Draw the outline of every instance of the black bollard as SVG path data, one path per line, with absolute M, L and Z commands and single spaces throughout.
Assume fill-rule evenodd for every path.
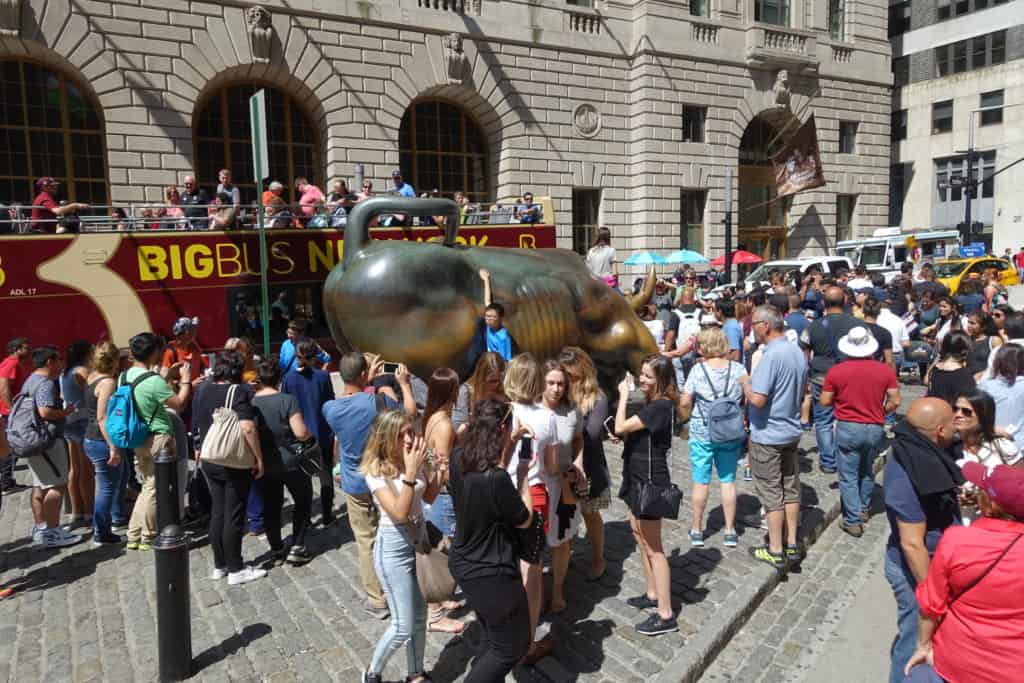
M 159 681 L 181 681 L 192 675 L 192 648 L 190 612 L 189 543 L 183 529 L 177 523 L 163 527 L 154 545 L 156 570 Z M 177 517 L 177 499 L 173 498 L 174 513 Z
M 162 530 L 169 525 L 180 526 L 178 466 L 177 452 L 165 446 L 159 450 L 154 460 L 156 492 L 157 522 L 157 529 Z

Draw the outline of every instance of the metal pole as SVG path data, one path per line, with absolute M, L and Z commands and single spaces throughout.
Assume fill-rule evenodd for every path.
M 263 328 L 263 348 L 264 358 L 270 355 L 270 320 L 268 274 L 268 256 L 266 240 L 264 206 L 261 192 L 258 207 L 258 232 L 260 251 L 260 263 L 261 299 L 262 310 L 261 321 Z
M 156 482 L 157 524 L 157 529 L 163 529 L 167 526 L 180 524 L 178 461 L 177 452 L 165 447 L 159 451 L 154 459 L 154 473 Z
M 157 597 L 157 614 L 159 681 L 181 681 L 192 675 L 192 653 L 188 539 L 180 525 L 178 466 L 177 452 L 164 446 L 154 459 L 156 486 L 157 523 L 161 531 L 154 545 Z
M 154 544 L 156 572 L 159 681 L 180 681 L 189 678 L 192 673 L 192 652 L 188 539 L 181 526 L 169 525 L 162 530 Z
M 966 184 L 964 185 L 965 199 L 965 233 L 961 238 L 962 244 L 966 245 L 970 243 L 972 232 L 972 201 L 974 189 L 973 176 L 974 139 L 973 126 L 974 112 L 972 110 L 969 114 L 969 127 L 967 157 Z
M 723 280 L 725 284 L 732 284 L 732 224 L 731 215 L 732 201 L 733 169 L 730 167 L 726 169 L 725 178 L 725 196 L 724 201 L 725 213 L 723 221 L 725 234 L 725 251 Z

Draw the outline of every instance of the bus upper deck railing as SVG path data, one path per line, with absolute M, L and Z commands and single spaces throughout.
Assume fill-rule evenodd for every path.
M 81 211 L 54 218 L 32 218 L 33 209 L 48 209 L 44 206 L 0 204 L 0 234 L 39 234 L 93 232 L 187 231 L 208 230 L 249 230 L 257 228 L 258 206 L 251 204 L 238 205 L 202 204 L 179 205 L 151 203 L 132 203 L 123 208 L 110 205 L 92 205 Z M 357 202 L 343 201 L 318 206 L 289 204 L 264 207 L 264 225 L 266 229 L 312 228 L 317 229 L 343 229 L 347 222 L 347 215 Z M 544 222 L 543 205 L 538 203 L 530 206 L 536 208 L 536 216 L 521 211 L 523 205 L 495 203 L 486 208 L 482 205 L 468 205 L 462 213 L 461 225 L 493 226 Z M 413 219 L 399 214 L 380 216 L 372 227 L 443 227 L 443 217 Z

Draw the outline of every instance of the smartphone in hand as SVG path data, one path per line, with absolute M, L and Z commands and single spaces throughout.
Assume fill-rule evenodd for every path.
M 397 372 L 400 363 L 393 362 L 389 362 L 385 361 L 382 367 L 382 372 L 386 374 L 393 374 Z

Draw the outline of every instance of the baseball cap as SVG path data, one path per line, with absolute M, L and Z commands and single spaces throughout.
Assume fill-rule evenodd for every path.
M 964 477 L 980 489 L 984 490 L 987 495 L 1007 513 L 1020 520 L 1024 518 L 1024 469 L 1002 464 L 990 469 L 974 461 L 963 464 L 962 470 Z
M 198 324 L 198 318 L 181 317 L 176 320 L 172 328 L 172 332 L 175 336 L 192 332 Z
M 39 178 L 36 182 L 37 189 L 41 189 L 48 185 L 55 184 L 59 185 L 60 183 L 55 178 L 47 176 Z
M 394 169 L 391 173 L 392 178 L 397 176 L 400 177 L 403 175 L 399 169 Z

